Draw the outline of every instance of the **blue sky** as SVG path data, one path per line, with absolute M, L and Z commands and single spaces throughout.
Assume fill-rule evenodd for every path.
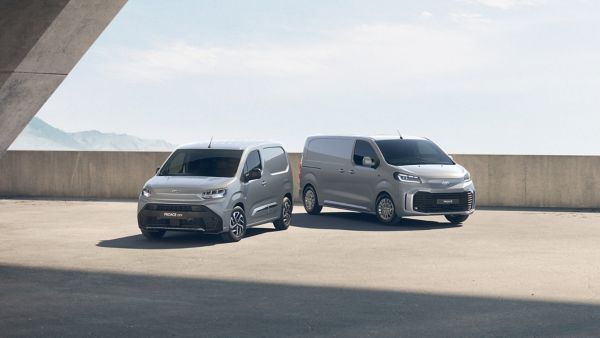
M 206 140 L 212 136 L 222 139 L 243 138 L 280 140 L 291 151 L 300 151 L 306 136 L 317 134 L 394 134 L 398 128 L 403 134 L 427 136 L 451 153 L 520 154 L 600 154 L 600 38 L 600 1 L 560 0 L 332 1 L 268 1 L 130 0 L 37 115 L 67 132 L 92 129 L 163 139 L 178 144 Z

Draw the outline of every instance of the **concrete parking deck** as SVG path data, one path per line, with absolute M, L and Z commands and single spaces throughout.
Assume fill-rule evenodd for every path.
M 371 216 L 329 209 L 321 216 L 308 216 L 297 209 L 291 229 L 278 233 L 269 224 L 248 230 L 248 237 L 238 243 L 222 244 L 218 237 L 173 232 L 160 242 L 143 240 L 136 227 L 135 202 L 80 202 L 0 200 L 0 332 L 5 336 L 161 336 L 180 335 L 233 337 L 238 336 L 397 336 L 401 335 L 472 336 L 600 336 L 600 213 L 501 211 L 479 211 L 461 227 L 451 226 L 441 217 L 407 219 L 395 226 L 378 225 Z

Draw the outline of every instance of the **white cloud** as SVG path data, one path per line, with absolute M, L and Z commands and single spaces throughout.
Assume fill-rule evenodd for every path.
M 491 22 L 491 20 L 478 13 L 450 13 L 449 15 L 452 20 L 453 21 L 457 23 L 464 24 L 472 25 L 487 24 Z
M 419 14 L 419 19 L 422 19 L 427 20 L 432 18 L 434 14 L 428 11 L 424 11 Z
M 324 55 L 318 55 L 321 51 L 306 51 L 301 55 L 292 49 L 269 46 L 248 46 L 240 48 L 212 47 L 202 47 L 183 42 L 177 42 L 165 46 L 143 49 L 126 50 L 123 56 L 127 62 L 115 66 L 132 77 L 151 78 L 161 78 L 185 74 L 201 74 L 247 72 L 282 73 L 302 73 L 316 71 L 318 67 L 317 60 L 322 59 Z
M 393 78 L 397 80 L 413 78 L 417 76 L 435 76 L 475 67 L 486 58 L 482 56 L 474 38 L 464 32 L 435 28 L 428 25 L 390 24 L 370 24 L 353 27 L 347 30 L 332 32 L 310 43 L 292 44 L 285 42 L 257 43 L 235 47 L 213 46 L 201 46 L 180 42 L 143 49 L 124 49 L 112 60 L 124 60 L 110 67 L 126 79 L 143 80 L 162 80 L 176 77 L 205 75 L 228 76 L 278 77 L 295 79 L 304 78 L 313 81 L 347 78 L 357 81 L 380 81 Z
M 520 7 L 535 6 L 544 4 L 547 0 L 469 0 L 469 2 L 476 3 L 490 7 L 501 9 L 511 9 Z

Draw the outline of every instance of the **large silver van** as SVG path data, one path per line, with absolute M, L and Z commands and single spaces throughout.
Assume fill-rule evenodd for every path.
M 292 211 L 292 176 L 287 154 L 281 144 L 268 142 L 213 142 L 182 146 L 174 151 L 157 171 L 155 176 L 148 180 L 140 193 L 138 207 L 138 224 L 143 235 L 150 239 L 161 239 L 166 231 L 191 231 L 207 233 L 220 233 L 224 241 L 239 241 L 245 234 L 246 228 L 272 221 L 276 229 L 285 230 L 290 226 Z
M 475 189 L 468 171 L 457 163 L 434 143 L 426 138 L 394 136 L 372 137 L 332 136 L 314 136 L 306 140 L 301 161 L 300 176 L 300 191 L 306 211 L 310 214 L 318 214 L 323 206 L 327 206 L 375 214 L 382 223 L 393 223 L 403 216 L 443 215 L 451 222 L 457 224 L 465 221 L 475 208 Z

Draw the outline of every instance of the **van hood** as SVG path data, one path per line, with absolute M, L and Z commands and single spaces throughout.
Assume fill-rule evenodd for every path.
M 395 166 L 400 171 L 420 177 L 424 181 L 440 179 L 462 180 L 467 172 L 465 168 L 460 165 L 456 164 L 451 165 L 437 164 L 429 164 L 425 165 L 417 165 Z
M 175 194 L 197 194 L 207 190 L 218 188 L 222 188 L 226 186 L 236 178 L 218 177 L 208 177 L 186 176 L 155 176 L 147 182 L 146 187 L 150 188 L 153 192 L 160 193 Z

